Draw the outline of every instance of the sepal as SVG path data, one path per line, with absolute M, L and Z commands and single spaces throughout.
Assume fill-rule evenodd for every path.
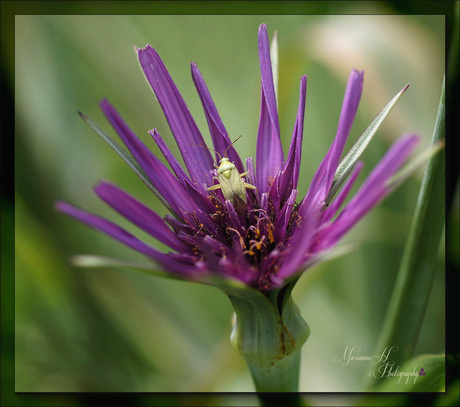
M 290 291 L 282 289 L 267 296 L 252 289 L 230 290 L 226 292 L 234 308 L 236 317 L 231 338 L 232 343 L 239 351 L 248 364 L 258 392 L 297 392 L 298 388 L 301 348 L 308 338 L 310 331 L 308 325 L 300 314 L 299 308 L 293 302 Z

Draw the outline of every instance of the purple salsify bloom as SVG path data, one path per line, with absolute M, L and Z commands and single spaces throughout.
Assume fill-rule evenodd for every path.
M 148 150 L 107 100 L 100 101 L 101 109 L 140 167 L 161 196 L 173 215 L 162 218 L 130 195 L 110 183 L 102 182 L 95 187 L 97 195 L 120 214 L 170 248 L 169 254 L 160 252 L 108 220 L 61 202 L 57 203 L 57 209 L 107 234 L 151 259 L 163 270 L 181 278 L 207 283 L 220 280 L 236 280 L 264 292 L 279 288 L 297 276 L 325 252 L 335 246 L 342 236 L 372 208 L 391 192 L 388 182 L 406 160 L 418 141 L 418 137 L 409 133 L 396 141 L 381 161 L 374 169 L 353 198 L 339 211 L 362 167 L 362 163 L 357 163 L 345 183 L 332 201 L 328 197 L 360 101 L 363 84 L 363 73 L 353 69 L 348 81 L 335 140 L 315 173 L 305 197 L 299 201 L 297 188 L 301 157 L 307 76 L 301 76 L 299 106 L 287 159 L 285 160 L 281 144 L 279 123 L 266 25 L 262 24 L 259 29 L 258 39 L 261 76 L 261 104 L 255 167 L 251 158 L 246 159 L 246 168 L 231 142 L 206 85 L 195 63 L 191 65 L 192 78 L 202 102 L 217 158 L 228 157 L 238 175 L 247 171 L 244 181 L 256 188 L 245 188 L 246 196 L 233 195 L 233 199 L 225 199 L 221 190 L 207 190 L 217 183 L 214 160 L 182 97 L 156 51 L 149 45 L 137 51 L 141 66 L 162 108 L 183 157 L 188 173 L 181 168 L 156 129 L 149 132 L 170 166 L 170 170 Z

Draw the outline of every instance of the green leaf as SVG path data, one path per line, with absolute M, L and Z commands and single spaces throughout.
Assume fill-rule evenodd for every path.
M 326 203 L 329 204 L 334 196 L 348 176 L 351 171 L 377 131 L 383 121 L 387 116 L 405 91 L 406 91 L 410 84 L 408 84 L 398 92 L 380 112 L 370 125 L 367 128 L 350 150 L 341 162 L 338 167 L 333 181 L 332 186 L 326 199 Z
M 423 321 L 436 269 L 436 260 L 445 218 L 445 197 L 444 193 L 445 177 L 445 149 L 431 157 L 424 176 L 409 234 L 402 260 L 376 349 L 383 349 L 388 346 L 398 346 L 400 350 L 395 357 L 395 363 L 400 364 L 412 357 Z M 440 102 L 432 141 L 434 145 L 444 139 L 445 91 L 443 82 Z
M 374 389 L 379 392 L 442 392 L 445 388 L 445 355 L 424 354 L 416 357 L 403 364 L 401 367 L 394 365 L 391 369 L 388 365 L 383 377 L 376 379 L 381 383 Z M 381 374 L 377 373 L 378 377 Z
M 146 263 L 119 259 L 95 255 L 73 255 L 69 260 L 72 265 L 84 268 L 114 268 L 131 269 L 146 272 L 160 277 L 164 277 L 174 279 L 181 279 L 180 277 L 173 274 L 164 272 L 159 270 L 158 266 L 153 263 Z
M 230 293 L 235 296 L 256 295 L 262 296 L 261 293 L 238 280 L 212 274 L 199 274 L 183 278 L 179 275 L 163 271 L 154 263 L 141 262 L 88 254 L 71 256 L 69 259 L 70 264 L 77 267 L 86 268 L 106 268 L 127 269 L 144 272 L 159 277 L 177 280 L 185 280 L 188 282 L 214 286 L 218 287 L 228 294 Z
M 182 219 L 174 211 L 158 191 L 145 173 L 134 158 L 125 150 L 111 137 L 107 133 L 88 117 L 80 112 L 78 112 L 84 121 L 120 156 L 139 177 L 163 204 L 178 220 Z

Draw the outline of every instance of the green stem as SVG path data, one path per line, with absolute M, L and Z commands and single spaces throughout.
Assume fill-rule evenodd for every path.
M 399 351 L 394 356 L 395 365 L 399 365 L 408 360 L 413 356 L 414 351 L 425 313 L 436 269 L 435 265 L 440 239 L 444 223 L 445 153 L 443 149 L 431 158 L 427 165 L 408 239 L 395 285 L 376 350 L 380 352 L 388 346 L 399 346 Z M 440 102 L 433 137 L 432 144 L 444 139 L 445 127 L 445 93 L 443 84 Z
M 231 337 L 232 343 L 240 352 L 246 361 L 251 372 L 257 392 L 298 392 L 301 348 L 309 336 L 309 329 L 307 324 L 301 316 L 299 310 L 290 297 L 290 290 L 282 290 L 268 297 L 256 291 L 247 290 L 242 292 L 227 292 L 235 311 L 236 319 Z

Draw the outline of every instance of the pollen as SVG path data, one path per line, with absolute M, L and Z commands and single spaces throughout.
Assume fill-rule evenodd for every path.
M 275 238 L 274 240 L 273 230 L 270 228 L 268 231 L 268 239 L 270 243 L 274 243 Z

